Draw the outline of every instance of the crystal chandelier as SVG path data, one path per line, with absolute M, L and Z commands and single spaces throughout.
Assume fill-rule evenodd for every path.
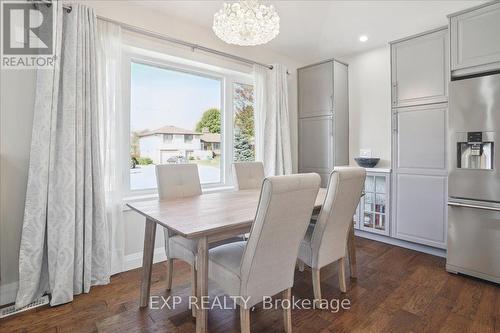
M 260 3 L 256 0 L 242 0 L 237 2 L 223 4 L 223 8 L 218 12 L 214 14 L 213 30 L 218 37 L 229 44 L 234 44 L 244 46 L 250 46 L 264 44 L 270 41 L 279 34 L 279 29 L 280 19 L 276 11 L 272 5 L 267 6 Z

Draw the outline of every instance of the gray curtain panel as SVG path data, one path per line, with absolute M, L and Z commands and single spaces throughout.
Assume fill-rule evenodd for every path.
M 72 301 L 73 295 L 88 291 L 92 285 L 108 283 L 110 270 L 100 146 L 99 147 L 98 87 L 96 58 L 96 17 L 93 10 L 82 5 L 74 4 L 71 13 L 64 12 L 59 1 L 56 10 L 56 30 L 55 43 L 57 59 L 54 69 L 38 70 L 29 172 L 19 261 L 19 288 L 15 305 L 20 307 L 28 304 L 45 293 L 51 293 L 51 306 Z
M 266 176 L 281 175 L 292 174 L 291 143 L 290 132 L 288 98 L 287 73 L 286 67 L 281 64 L 273 64 L 273 70 L 255 64 L 253 72 L 254 78 L 255 102 L 256 121 L 259 125 L 256 129 L 257 160 L 263 161 Z
M 273 69 L 269 71 L 267 81 L 267 105 L 264 128 L 264 147 L 263 158 L 266 175 L 284 175 L 292 173 L 292 165 L 289 118 L 288 98 L 287 75 L 287 71 L 286 67 L 280 64 L 273 64 Z

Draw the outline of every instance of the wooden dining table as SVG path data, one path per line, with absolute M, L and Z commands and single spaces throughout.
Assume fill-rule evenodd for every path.
M 198 299 L 208 296 L 208 252 L 210 243 L 244 234 L 250 231 L 256 213 L 260 195 L 260 190 L 242 190 L 240 191 L 229 191 L 212 193 L 189 197 L 165 200 L 156 200 L 136 202 L 126 204 L 132 209 L 146 218 L 145 228 L 141 286 L 140 293 L 140 307 L 147 307 L 150 294 L 151 277 L 157 225 L 169 229 L 172 233 L 197 241 L 196 267 L 197 271 L 197 284 L 196 295 Z M 352 226 L 349 233 L 348 244 L 349 262 L 351 277 L 356 277 L 356 260 L 354 246 L 354 232 Z M 197 306 L 196 315 L 196 332 L 207 332 L 207 310 Z M 326 189 L 321 188 L 318 193 L 313 212 L 319 212 L 326 196 Z

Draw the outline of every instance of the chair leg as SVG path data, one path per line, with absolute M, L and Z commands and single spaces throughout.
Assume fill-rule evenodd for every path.
M 283 308 L 284 324 L 284 329 L 286 333 L 290 333 L 292 332 L 292 328 L 291 309 L 292 306 L 291 301 L 292 303 L 291 296 L 291 288 L 289 288 L 284 291 L 283 292 L 283 297 L 282 295 L 283 300 L 287 299 L 289 301 L 288 304 L 288 308 Z
M 298 267 L 300 272 L 304 272 L 305 266 L 304 262 L 302 260 L 298 259 Z
M 167 291 L 170 291 L 172 286 L 173 267 L 173 259 L 167 259 L 167 273 L 166 277 L 167 283 Z
M 312 268 L 312 278 L 314 297 L 314 302 L 316 303 L 320 302 L 321 298 L 321 294 L 320 277 L 320 269 L 318 269 Z
M 191 282 L 192 292 L 192 296 L 197 297 L 198 297 L 197 292 L 197 273 L 194 263 L 193 266 L 191 268 Z M 192 316 L 195 317 L 196 317 L 196 308 L 194 305 L 192 308 Z
M 350 274 L 351 278 L 357 278 L 357 267 L 356 256 L 355 239 L 354 228 L 353 223 L 350 227 L 348 237 L 348 243 L 347 241 L 348 248 L 349 262 L 350 270 Z
M 246 309 L 242 306 L 240 306 L 240 319 L 241 333 L 250 333 L 250 309 Z
M 339 283 L 340 289 L 342 293 L 346 293 L 347 289 L 346 285 L 346 281 L 345 276 L 346 276 L 345 267 L 345 257 L 342 257 L 342 258 L 338 260 L 338 265 Z

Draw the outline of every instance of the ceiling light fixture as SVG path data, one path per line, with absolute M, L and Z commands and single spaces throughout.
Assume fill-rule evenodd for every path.
M 264 44 L 275 38 L 279 33 L 280 23 L 280 19 L 273 5 L 266 6 L 262 4 L 257 0 L 242 0 L 237 2 L 223 4 L 223 8 L 214 14 L 213 26 L 213 30 L 218 37 L 227 43 L 244 46 L 250 46 Z
M 361 35 L 359 38 L 359 41 L 362 42 L 366 42 L 368 39 L 369 38 L 365 35 Z

